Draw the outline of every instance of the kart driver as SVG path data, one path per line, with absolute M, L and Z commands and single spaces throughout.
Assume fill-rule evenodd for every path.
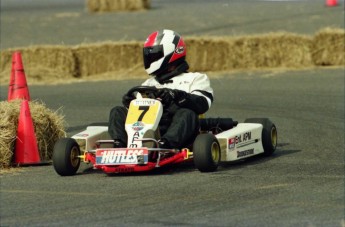
M 206 74 L 202 74 L 197 72 L 188 72 L 189 65 L 186 61 L 186 46 L 181 36 L 177 33 L 171 30 L 162 30 L 151 33 L 144 44 L 143 53 L 143 57 L 145 69 L 151 77 L 142 84 L 144 86 L 153 86 L 159 89 L 156 93 L 157 99 L 161 101 L 164 107 L 163 114 L 159 125 L 161 138 L 159 141 L 159 148 L 183 148 L 194 140 L 199 131 L 199 115 L 205 113 L 210 107 L 213 100 L 213 90 L 210 85 L 210 81 Z M 136 97 L 125 94 L 122 100 L 123 106 L 117 106 L 111 109 L 109 120 L 109 126 L 108 130 L 110 135 L 114 141 L 114 146 L 118 148 L 127 147 L 127 134 L 125 130 L 125 122 L 128 110 L 129 104 Z

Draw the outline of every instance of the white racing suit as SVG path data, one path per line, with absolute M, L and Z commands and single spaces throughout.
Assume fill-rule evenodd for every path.
M 163 115 L 159 125 L 160 125 L 160 133 L 165 140 L 167 140 L 171 148 L 181 148 L 185 147 L 194 140 L 199 131 L 199 115 L 205 113 L 210 108 L 213 101 L 213 90 L 211 87 L 210 82 L 206 74 L 185 72 L 173 77 L 164 83 L 159 83 L 153 76 L 141 84 L 144 86 L 153 86 L 159 88 L 177 89 L 186 92 L 182 99 L 176 100 L 168 106 L 164 107 Z M 121 141 L 125 147 L 127 144 L 127 135 L 124 126 L 128 109 L 122 106 L 117 106 L 111 110 L 109 118 L 109 133 L 113 139 Z

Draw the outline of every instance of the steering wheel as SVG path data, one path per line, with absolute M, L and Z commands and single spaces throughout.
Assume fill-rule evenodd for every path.
M 156 93 L 158 89 L 156 87 L 152 86 L 136 86 L 132 88 L 127 92 L 128 97 L 129 96 L 134 96 L 135 98 L 135 92 L 139 92 L 139 93 L 143 94 L 149 98 L 155 99 L 156 97 Z

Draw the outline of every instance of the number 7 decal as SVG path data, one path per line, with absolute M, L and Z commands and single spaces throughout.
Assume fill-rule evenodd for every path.
M 151 106 L 139 106 L 139 110 L 143 110 L 143 111 L 140 115 L 138 119 L 138 121 L 142 121 L 142 120 L 144 116 L 148 111 L 150 107 Z
M 127 125 L 131 125 L 139 121 L 140 121 L 146 125 L 155 125 L 159 123 L 159 120 L 156 120 L 161 118 L 163 110 L 161 103 L 157 101 L 147 100 L 151 102 L 145 102 L 146 100 L 140 101 L 143 103 L 137 104 L 134 102 L 131 103 L 129 108 L 128 111 L 125 124 Z M 150 105 L 145 105 L 148 103 Z

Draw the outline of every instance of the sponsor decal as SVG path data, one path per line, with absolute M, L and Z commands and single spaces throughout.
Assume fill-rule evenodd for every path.
M 244 133 L 241 135 L 236 136 L 236 144 L 237 144 L 248 141 L 249 140 L 251 140 L 251 132 L 248 132 Z
M 180 54 L 184 52 L 184 46 L 180 46 L 176 48 L 175 51 L 176 54 Z
M 119 168 L 115 168 L 115 172 L 122 173 L 126 173 L 135 171 L 134 170 L 134 168 L 132 167 L 117 167 Z
M 136 132 L 135 132 L 132 138 L 131 144 L 128 146 L 131 148 L 136 148 L 137 146 L 138 145 L 134 142 L 137 141 L 140 137 L 140 135 L 138 131 Z
M 135 122 L 132 126 L 132 129 L 135 131 L 139 131 L 143 129 L 145 125 L 145 124 L 140 121 Z
M 236 142 L 236 138 L 230 138 L 228 141 L 228 148 L 229 150 L 233 150 L 235 147 Z
M 156 100 L 135 100 L 135 103 L 134 104 L 138 106 L 151 106 L 155 104 L 156 102 Z
M 80 137 L 88 137 L 90 135 L 88 134 L 84 134 L 80 133 L 82 134 L 78 134 L 75 136 Z
M 250 150 L 238 151 L 237 152 L 237 158 L 245 157 L 246 156 L 255 154 L 254 153 L 254 149 L 248 149 Z
M 147 163 L 148 159 L 148 150 L 146 149 L 133 149 L 128 148 L 124 149 L 98 149 L 96 152 L 96 163 L 99 164 L 109 165 L 124 164 L 138 164 L 138 156 L 144 157 L 144 163 Z
M 191 83 L 188 81 L 183 81 L 179 82 L 179 85 L 187 84 Z

